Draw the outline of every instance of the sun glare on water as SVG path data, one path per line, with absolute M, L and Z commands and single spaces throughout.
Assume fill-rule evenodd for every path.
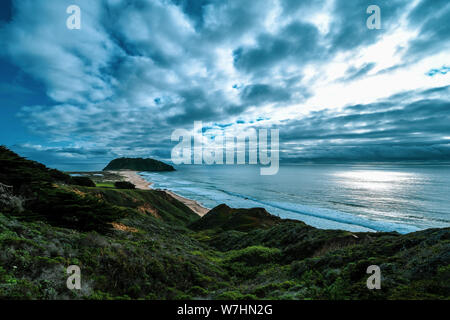
M 351 171 L 339 172 L 332 175 L 343 179 L 342 183 L 348 186 L 351 185 L 352 188 L 369 190 L 370 191 L 379 191 L 390 190 L 405 184 L 409 181 L 415 180 L 415 175 L 411 173 L 397 172 L 393 171 L 365 170 L 353 170 Z

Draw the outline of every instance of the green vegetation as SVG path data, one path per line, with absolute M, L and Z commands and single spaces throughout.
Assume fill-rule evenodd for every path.
M 115 188 L 115 185 L 111 183 L 96 183 L 96 187 L 111 188 Z
M 87 177 L 97 184 L 109 184 L 113 187 L 114 182 L 123 180 L 123 176 L 117 173 L 106 171 L 102 171 L 98 172 L 92 171 L 94 172 L 69 172 L 68 174 L 72 175 L 73 176 L 78 176 Z
M 71 184 L 80 186 L 95 187 L 96 187 L 96 184 L 88 177 L 84 177 L 80 176 L 82 177 L 72 177 L 71 182 Z
M 0 205 L 0 299 L 299 299 L 450 299 L 450 229 L 431 229 L 405 235 L 394 233 L 357 233 L 335 230 L 318 230 L 299 221 L 285 220 L 271 215 L 263 209 L 232 209 L 225 205 L 218 206 L 201 219 L 187 207 L 163 191 L 153 190 L 117 189 L 110 183 L 95 180 L 97 187 L 77 186 L 72 184 L 69 176 L 18 156 L 5 148 L 0 148 Z M 81 267 L 82 291 L 66 289 L 66 267 L 74 264 Z M 368 290 L 366 268 L 371 265 L 379 265 L 382 273 L 382 290 Z
M 175 170 L 172 166 L 160 161 L 148 158 L 147 159 L 139 158 L 119 158 L 111 161 L 104 169 L 104 171 L 113 170 L 122 170 L 145 171 L 173 171 Z
M 122 189 L 135 189 L 135 185 L 127 181 L 119 181 L 114 183 L 115 188 Z
M 221 204 L 212 210 L 202 219 L 191 225 L 191 228 L 195 230 L 218 230 L 225 231 L 227 230 L 250 231 L 256 228 L 268 228 L 275 225 L 281 221 L 281 219 L 270 214 L 263 208 L 241 209 L 233 209 L 223 204 Z

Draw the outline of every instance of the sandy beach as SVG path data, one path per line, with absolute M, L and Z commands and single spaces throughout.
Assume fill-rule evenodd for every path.
M 151 183 L 147 181 L 140 176 L 138 174 L 136 171 L 126 170 L 122 170 L 118 171 L 109 171 L 112 173 L 120 175 L 127 181 L 134 184 L 135 185 L 137 189 L 147 190 L 150 189 Z
M 109 171 L 122 176 L 125 180 L 134 184 L 137 189 L 148 190 L 151 188 L 152 183 L 147 181 L 139 175 L 137 171 L 125 170 L 119 171 Z M 171 196 L 184 204 L 201 217 L 205 215 L 210 209 L 204 207 L 197 202 L 197 201 L 185 198 L 171 191 L 167 190 L 162 190 Z
M 174 198 L 183 203 L 193 211 L 199 215 L 199 216 L 203 216 L 207 213 L 208 213 L 210 209 L 204 207 L 197 202 L 197 201 L 185 198 L 173 192 L 168 190 L 163 190 Z

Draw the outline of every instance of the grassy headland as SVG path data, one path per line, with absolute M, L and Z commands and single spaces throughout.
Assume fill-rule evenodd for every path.
M 97 179 L 95 187 L 78 186 L 74 184 L 70 176 L 19 156 L 5 148 L 0 147 L 0 182 L 7 187 L 0 188 L 0 299 L 62 299 L 67 298 L 108 299 L 375 299 L 450 299 L 450 229 L 433 229 L 402 235 L 395 233 L 353 233 L 345 231 L 316 229 L 299 221 L 285 220 L 271 215 L 262 208 L 246 209 L 233 209 L 223 205 L 217 207 L 201 218 L 185 205 L 165 192 L 156 190 L 125 190 L 113 188 L 113 184 L 104 185 Z M 74 264 L 81 267 L 82 289 L 72 291 L 66 288 L 66 267 Z M 368 290 L 366 268 L 371 265 L 379 265 L 382 273 L 381 290 Z

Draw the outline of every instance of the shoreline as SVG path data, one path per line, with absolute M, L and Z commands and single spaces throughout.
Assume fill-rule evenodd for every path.
M 378 229 L 376 226 L 352 222 L 353 220 L 344 221 L 340 219 L 336 220 L 331 219 L 327 216 L 317 216 L 303 212 L 294 211 L 306 216 L 312 216 L 313 218 L 326 220 L 328 223 L 325 226 L 323 223 L 319 224 L 314 224 L 310 222 L 305 218 L 292 218 L 295 220 L 301 221 L 317 228 L 326 230 L 329 229 L 346 230 L 350 232 L 397 232 L 401 234 L 405 234 L 423 230 L 415 226 L 404 223 L 402 224 L 387 222 L 393 224 L 390 229 L 381 228 L 379 224 L 385 221 L 373 221 L 369 219 L 366 221 L 378 225 Z M 147 190 L 153 189 L 165 192 L 167 194 L 173 198 L 181 202 L 199 216 L 202 217 L 208 213 L 211 209 L 205 207 L 195 200 L 184 197 L 168 189 L 156 189 L 152 188 L 153 183 L 146 180 L 138 174 L 140 171 L 126 170 L 116 171 L 107 171 L 120 176 L 135 185 L 136 189 Z M 329 222 L 339 224 L 339 227 L 331 226 L 330 227 Z M 281 210 L 289 210 L 283 208 Z
M 119 171 L 109 171 L 109 172 L 117 174 L 123 177 L 127 181 L 134 184 L 137 189 L 144 190 L 148 190 L 152 189 L 152 183 L 147 181 L 138 174 L 138 171 L 126 170 Z M 160 189 L 172 197 L 184 204 L 194 212 L 201 217 L 202 217 L 211 210 L 207 208 L 196 201 L 191 199 L 186 198 L 177 194 L 172 191 L 164 189 Z
M 186 198 L 177 194 L 172 191 L 164 189 L 162 191 L 166 192 L 168 194 L 179 201 L 183 203 L 193 211 L 199 215 L 201 217 L 202 217 L 208 213 L 211 210 L 207 208 L 202 206 L 201 204 L 194 200 Z
M 144 190 L 151 190 L 149 189 L 159 190 L 164 192 L 173 198 L 181 202 L 189 208 L 195 213 L 199 216 L 202 217 L 208 213 L 211 209 L 206 208 L 196 201 L 182 196 L 170 190 L 166 189 L 155 189 L 151 187 L 153 183 L 146 180 L 141 176 L 139 175 L 139 171 L 127 170 L 116 170 L 107 172 L 113 173 L 122 177 L 126 181 L 133 183 L 137 189 Z M 347 230 L 351 232 L 378 232 L 382 230 L 373 229 L 367 226 L 363 225 L 356 225 L 369 230 L 351 230 L 340 228 L 343 230 Z M 333 228 L 321 226 L 322 227 L 314 226 L 321 229 L 333 229 Z M 301 221 L 306 223 L 304 220 L 294 219 Z M 413 232 L 417 231 L 417 230 L 407 232 L 406 233 Z M 322 219 L 327 219 L 326 217 L 322 217 Z M 337 222 L 346 224 L 344 222 Z M 399 232 L 404 234 L 405 232 Z
M 118 171 L 108 171 L 110 172 L 119 175 L 125 179 L 127 181 L 135 185 L 136 189 L 147 190 L 151 189 L 151 185 L 152 183 L 147 181 L 140 176 L 139 175 L 137 171 L 127 170 L 120 170 Z

